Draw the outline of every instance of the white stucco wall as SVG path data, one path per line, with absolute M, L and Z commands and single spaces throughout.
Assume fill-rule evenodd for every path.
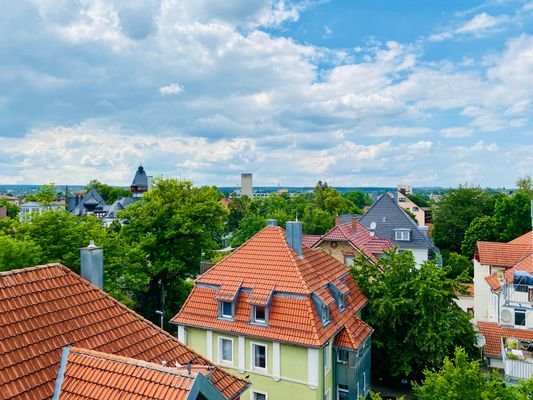
M 472 296 L 459 296 L 457 300 L 455 300 L 458 305 L 463 311 L 468 312 L 468 309 L 473 309 L 474 307 L 474 297 Z
M 426 261 L 428 260 L 428 250 L 426 249 L 420 249 L 416 248 L 418 249 L 408 249 L 411 250 L 415 259 L 417 265 L 421 265 L 422 264 Z

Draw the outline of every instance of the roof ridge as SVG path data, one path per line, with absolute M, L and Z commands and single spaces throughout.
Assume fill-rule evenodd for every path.
M 282 244 L 289 254 L 294 267 L 297 272 L 297 276 L 299 277 L 305 291 L 309 294 L 313 293 L 312 292 L 307 284 L 307 283 L 303 276 L 302 272 L 300 268 L 302 264 L 307 264 L 307 266 L 310 266 L 309 262 L 305 258 L 303 254 L 303 248 L 302 251 L 302 258 L 299 257 L 291 246 L 287 243 L 286 238 L 285 230 L 279 226 L 278 233 L 282 235 L 281 240 L 282 238 Z
M 29 272 L 42 269 L 56 267 L 60 267 L 61 269 L 65 269 L 72 272 L 69 268 L 60 263 L 50 263 L 46 264 L 43 264 L 30 267 L 20 268 L 10 270 L 6 271 L 0 271 L 0 277 L 7 276 Z
M 104 359 L 113 362 L 130 364 L 138 367 L 157 371 L 167 373 L 192 379 L 195 377 L 190 375 L 180 367 L 171 367 L 152 362 L 136 359 L 135 358 L 106 353 L 94 350 L 77 347 L 71 347 L 70 352 L 90 357 Z M 207 366 L 196 364 L 193 366 L 205 368 L 207 372 L 215 369 L 215 365 L 207 365 Z M 197 371 L 191 372 L 196 375 Z

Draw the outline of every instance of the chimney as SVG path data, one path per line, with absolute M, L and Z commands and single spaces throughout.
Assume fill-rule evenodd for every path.
M 335 226 L 337 226 L 341 224 L 342 222 L 342 217 L 339 215 L 338 214 L 335 218 Z
M 103 285 L 104 281 L 103 276 L 103 248 L 95 246 L 94 241 L 91 239 L 89 246 L 80 249 L 81 257 L 81 277 L 87 280 L 100 289 L 103 290 Z
M 351 222 L 352 224 L 352 231 L 355 232 L 357 231 L 358 227 L 358 220 L 356 216 L 352 216 Z
M 275 219 L 267 219 L 266 224 L 267 222 L 267 226 L 277 226 L 277 220 Z
M 302 223 L 297 221 L 288 221 L 286 224 L 286 241 L 298 255 L 301 258 L 303 258 L 302 245 Z

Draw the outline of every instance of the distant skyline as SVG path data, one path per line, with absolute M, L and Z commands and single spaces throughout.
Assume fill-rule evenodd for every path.
M 447 187 L 465 183 L 491 187 L 514 187 L 518 177 L 533 173 L 533 1 L 385 0 L 362 1 L 346 0 L 223 0 L 119 0 L 20 0 L 5 8 L 0 19 L 0 184 L 83 184 L 94 178 L 112 185 L 129 185 L 140 162 L 150 175 L 191 179 L 196 185 L 238 186 L 241 172 L 253 172 L 255 186 L 313 186 L 319 179 L 335 186 L 395 186 L 399 183 Z

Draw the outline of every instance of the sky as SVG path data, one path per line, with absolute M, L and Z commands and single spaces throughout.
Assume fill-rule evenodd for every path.
M 533 173 L 533 1 L 395 0 L 127 0 L 18 0 L 0 13 L 0 184 L 84 184 L 95 178 L 112 185 L 129 185 L 140 162 L 150 175 L 191 179 L 196 185 L 238 186 L 241 172 L 253 172 L 256 186 L 312 186 L 320 179 L 334 186 L 393 186 L 402 182 L 417 186 L 453 187 L 462 184 L 511 188 L 519 177 Z

